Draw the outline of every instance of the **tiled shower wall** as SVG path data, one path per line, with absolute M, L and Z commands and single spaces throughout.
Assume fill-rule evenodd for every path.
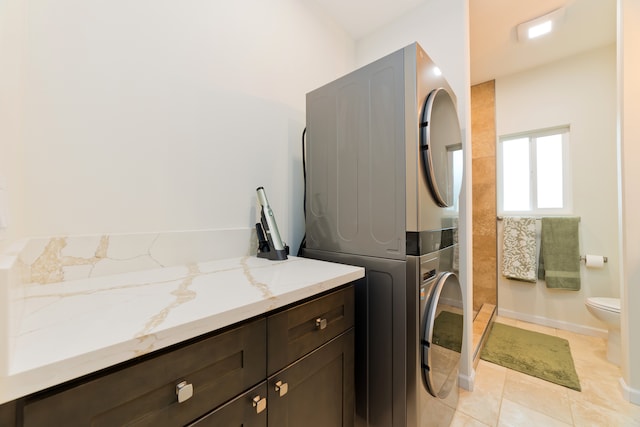
M 473 213 L 473 308 L 475 313 L 486 303 L 496 305 L 497 293 L 497 284 L 496 215 L 496 131 L 495 108 L 495 80 L 471 86 L 472 163 Z

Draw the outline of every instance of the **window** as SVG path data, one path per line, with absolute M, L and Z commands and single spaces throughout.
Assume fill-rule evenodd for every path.
M 461 143 L 456 145 L 447 147 L 449 167 L 452 171 L 453 185 L 453 204 L 448 208 L 453 211 L 459 212 L 459 198 L 462 185 L 463 171 L 463 153 Z
M 499 141 L 498 158 L 498 207 L 499 213 L 546 214 L 563 214 L 570 213 L 571 203 L 568 145 L 569 135 L 569 127 L 561 127 L 501 137 Z

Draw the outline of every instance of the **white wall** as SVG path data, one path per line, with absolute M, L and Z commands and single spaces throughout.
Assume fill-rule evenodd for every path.
M 252 227 L 255 222 L 255 187 L 264 185 L 284 237 L 296 250 L 303 233 L 300 135 L 304 127 L 305 93 L 353 69 L 355 59 L 355 42 L 321 13 L 298 0 L 251 0 L 217 1 L 189 0 L 88 2 L 81 0 L 49 2 L 6 0 L 0 4 L 2 53 L 0 66 L 0 140 L 1 148 L 0 175 L 6 180 L 11 220 L 7 240 L 29 236 Z
M 621 269 L 622 309 L 621 315 L 622 359 L 622 379 L 621 383 L 626 399 L 640 406 L 640 327 L 640 311 L 637 306 L 640 299 L 640 223 L 637 216 L 640 211 L 640 193 L 637 186 L 640 181 L 640 128 L 638 121 L 640 114 L 640 56 L 638 48 L 640 41 L 640 0 L 618 0 L 618 60 L 619 166 L 619 192 L 621 225 L 620 230 L 620 246 L 622 255 L 619 264 Z
M 467 2 L 463 0 L 428 0 L 421 6 L 400 17 L 389 25 L 357 41 L 356 61 L 359 67 L 417 41 L 429 56 L 439 67 L 457 96 L 460 113 L 465 113 L 464 106 L 468 97 L 469 85 L 469 57 L 465 54 L 468 41 L 467 8 Z
M 17 141 L 21 141 L 22 104 L 23 70 L 24 33 L 23 29 L 24 11 L 24 4 L 18 1 L 8 2 L 0 2 L 0 251 L 10 232 L 8 226 L 13 219 L 9 210 L 9 193 L 8 189 L 19 184 L 17 180 L 22 161 L 21 146 Z M 13 199 L 14 204 L 21 204 L 20 193 L 14 192 Z
M 615 45 L 611 45 L 524 72 L 496 80 L 496 115 L 498 136 L 568 124 L 570 128 L 570 148 L 573 201 L 573 214 L 581 217 L 580 230 L 580 252 L 608 256 L 609 262 L 600 270 L 581 268 L 581 290 L 577 292 L 549 290 L 541 280 L 535 285 L 506 279 L 498 274 L 498 305 L 500 314 L 585 333 L 601 333 L 604 326 L 585 310 L 584 299 L 590 296 L 619 296 L 618 240 L 616 162 L 616 74 Z M 499 234 L 498 246 L 502 248 Z
M 465 146 L 465 172 L 467 177 L 471 177 L 470 122 L 470 81 L 468 23 L 468 0 L 427 0 L 419 7 L 396 19 L 392 23 L 357 41 L 356 48 L 357 65 L 361 66 L 414 42 L 418 42 L 433 61 L 439 66 L 457 98 L 458 110 Z M 473 373 L 471 349 L 472 329 L 472 286 L 466 286 L 473 281 L 471 251 L 466 249 L 472 247 L 471 226 L 471 180 L 465 178 L 461 195 L 460 224 L 460 278 L 466 303 L 465 312 L 465 328 L 467 333 L 464 339 L 468 350 L 461 358 L 461 386 L 468 389 L 473 389 Z

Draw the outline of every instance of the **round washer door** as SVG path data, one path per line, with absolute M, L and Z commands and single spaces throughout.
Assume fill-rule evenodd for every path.
M 422 319 L 423 323 L 422 348 L 422 374 L 425 386 L 431 395 L 440 398 L 446 398 L 457 382 L 463 332 L 462 290 L 457 275 L 451 272 L 443 272 L 438 278 Z
M 461 133 L 455 104 L 449 92 L 443 88 L 438 88 L 430 92 L 425 101 L 422 109 L 420 141 L 424 169 L 429 188 L 436 204 L 441 207 L 449 207 L 454 205 L 454 196 L 459 192 L 454 189 L 453 164 L 453 152 L 462 149 Z

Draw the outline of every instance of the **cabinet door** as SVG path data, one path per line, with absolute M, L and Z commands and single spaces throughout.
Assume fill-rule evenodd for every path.
M 105 374 L 99 374 L 89 380 L 63 387 L 52 392 L 28 398 L 23 413 L 25 427 L 48 426 L 143 426 L 175 426 L 189 423 L 264 380 L 266 375 L 266 319 L 260 319 L 216 335 L 183 346 L 124 368 Z M 184 381 L 187 385 L 186 395 L 190 384 L 193 388 L 193 396 L 181 402 L 177 401 L 177 386 Z
M 236 398 L 188 426 L 191 427 L 267 427 L 267 412 L 266 408 L 267 388 L 266 382 L 264 382 Z
M 7 403 L 0 405 L 0 426 L 7 426 L 7 427 L 16 425 L 16 401 L 12 401 Z
M 354 326 L 354 287 L 351 285 L 343 289 L 275 314 L 268 317 L 268 376 L 276 372 Z
M 354 423 L 354 337 L 353 328 L 319 348 L 285 369 L 268 378 L 268 425 L 278 427 L 340 427 L 352 427 Z

